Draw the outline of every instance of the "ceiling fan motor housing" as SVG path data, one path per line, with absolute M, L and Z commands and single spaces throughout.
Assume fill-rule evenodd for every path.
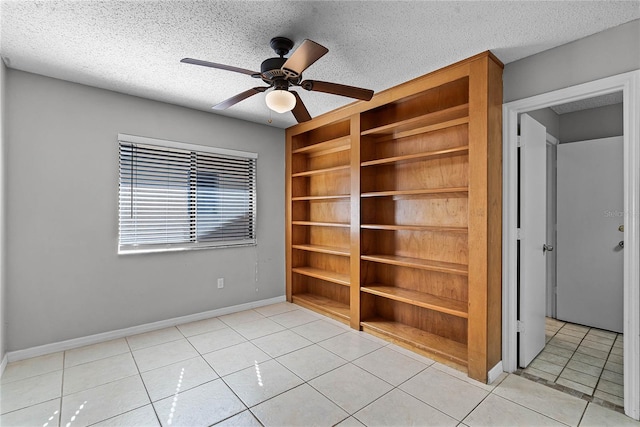
M 267 83 L 275 79 L 284 78 L 284 74 L 281 68 L 283 64 L 287 61 L 287 58 L 279 57 L 275 57 L 273 58 L 269 58 L 262 62 L 261 67 L 261 75 L 263 80 Z
M 294 45 L 293 41 L 285 37 L 273 37 L 270 42 L 271 47 L 279 57 L 270 58 L 262 62 L 261 67 L 261 77 L 266 83 L 270 83 L 275 80 L 288 80 L 295 85 L 301 81 L 301 75 L 297 75 L 282 69 L 283 66 L 287 60 L 283 55 L 287 55 Z

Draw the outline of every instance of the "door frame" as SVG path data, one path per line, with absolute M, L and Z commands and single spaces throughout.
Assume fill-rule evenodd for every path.
M 553 162 L 552 167 L 552 180 L 547 170 L 547 223 L 548 227 L 547 234 L 547 243 L 557 247 L 557 235 L 556 231 L 557 219 L 557 215 L 549 216 L 549 212 L 557 209 L 557 202 L 556 197 L 549 198 L 549 190 L 554 189 L 552 194 L 557 192 L 557 173 L 556 169 L 557 161 L 557 148 L 559 144 L 559 140 L 547 132 L 546 137 L 547 149 L 553 147 L 552 151 L 554 155 L 552 157 Z M 556 277 L 549 278 L 549 265 L 547 265 L 546 278 L 546 288 L 547 294 L 545 311 L 555 318 L 557 313 L 556 301 L 557 271 L 557 266 L 554 272 Z M 557 265 L 557 250 L 548 253 L 552 260 L 551 265 Z M 549 233 L 549 227 L 551 227 L 552 233 Z M 549 157 L 547 154 L 547 161 L 549 161 Z
M 624 400 L 625 414 L 636 420 L 640 418 L 640 226 L 640 70 L 629 72 L 503 104 L 503 251 L 502 300 L 503 304 L 502 323 L 502 367 L 505 372 L 514 372 L 517 368 L 517 215 L 518 188 L 517 169 L 518 114 L 615 92 L 623 91 L 623 150 L 624 210 L 625 218 L 624 241 L 624 318 L 623 322 L 624 344 Z

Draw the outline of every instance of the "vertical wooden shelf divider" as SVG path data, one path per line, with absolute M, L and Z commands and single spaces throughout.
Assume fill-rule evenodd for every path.
M 351 256 L 350 263 L 350 274 L 351 278 L 350 297 L 351 306 L 350 309 L 350 326 L 355 329 L 360 329 L 360 255 L 361 251 L 360 228 L 361 203 L 360 198 L 360 166 L 361 162 L 360 157 L 360 115 L 356 114 L 351 116 L 350 123 L 351 147 L 351 216 L 350 239 Z
M 286 129 L 286 299 L 362 330 L 460 368 L 476 380 L 487 382 L 489 371 L 501 361 L 501 288 L 502 64 L 488 51 L 374 95 L 370 102 L 359 101 Z

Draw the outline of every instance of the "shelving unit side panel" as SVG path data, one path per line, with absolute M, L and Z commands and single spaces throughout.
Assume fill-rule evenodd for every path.
M 351 143 L 350 174 L 350 210 L 351 214 L 350 221 L 350 276 L 351 280 L 350 295 L 350 326 L 354 329 L 360 330 L 361 311 L 360 308 L 360 287 L 361 279 L 360 275 L 361 231 L 360 227 L 361 211 L 361 202 L 360 198 L 361 184 L 360 164 L 361 160 L 360 115 L 356 114 L 351 117 L 350 122 Z
M 494 83 L 490 83 L 489 64 L 492 60 L 487 56 L 470 64 L 469 105 L 470 116 L 469 127 L 469 174 L 470 178 L 469 191 L 469 339 L 468 347 L 469 355 L 469 376 L 480 381 L 486 382 L 488 370 L 492 368 L 491 362 L 501 347 L 501 336 L 493 328 L 500 330 L 500 326 L 490 323 L 490 319 L 495 319 L 500 308 L 500 300 L 495 298 L 497 292 L 489 290 L 495 285 L 490 283 L 490 271 L 496 267 L 490 266 L 490 259 L 500 265 L 500 260 L 490 255 L 496 249 L 490 246 L 490 224 L 493 220 L 492 215 L 501 215 L 501 207 L 497 198 L 492 194 L 497 188 L 490 188 L 490 175 L 494 182 L 497 174 L 501 174 L 501 164 L 495 161 L 495 149 L 490 149 L 490 133 L 496 142 L 497 130 L 491 130 L 495 123 L 490 123 L 489 114 L 489 102 L 496 102 Z M 491 280 L 497 280 L 495 272 L 491 272 Z M 490 154 L 494 154 L 494 159 L 490 159 Z M 494 245 L 498 243 L 493 236 Z
M 502 216 L 502 139 L 503 65 L 495 60 L 494 57 L 489 57 L 488 64 L 488 127 L 488 205 L 488 244 L 487 248 L 488 276 L 487 294 L 488 304 L 488 321 L 487 349 L 488 369 L 496 365 L 502 358 Z

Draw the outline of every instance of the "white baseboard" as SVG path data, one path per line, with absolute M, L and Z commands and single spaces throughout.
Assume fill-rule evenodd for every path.
M 494 382 L 503 372 L 503 368 L 502 361 L 499 361 L 488 373 L 487 383 L 490 384 Z
M 0 363 L 0 378 L 2 375 L 3 374 L 8 362 L 8 356 L 6 352 L 2 358 L 2 360 Z
M 233 313 L 250 309 L 286 301 L 285 295 L 273 298 L 246 303 L 175 318 L 144 324 L 132 327 L 97 334 L 63 341 L 15 351 L 8 352 L 3 359 L 2 364 L 2 372 L 6 363 L 44 355 L 120 338 L 201 320 Z

